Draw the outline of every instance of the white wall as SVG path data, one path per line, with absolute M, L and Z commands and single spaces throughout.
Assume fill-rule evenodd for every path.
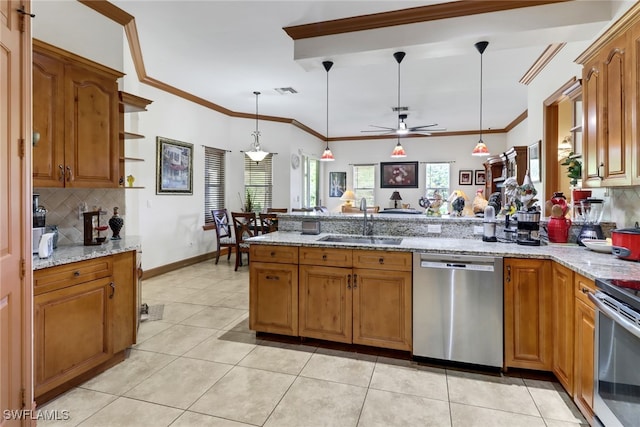
M 393 191 L 398 190 L 402 198 L 402 203 L 408 203 L 413 207 L 418 207 L 418 199 L 424 195 L 425 187 L 424 165 L 420 165 L 419 172 L 419 189 L 395 189 L 379 188 L 380 172 L 379 162 L 389 162 L 396 161 L 389 156 L 397 142 L 396 138 L 383 140 L 347 141 L 330 143 L 330 147 L 336 160 L 330 163 L 326 163 L 324 167 L 323 179 L 325 183 L 321 197 L 324 205 L 331 211 L 339 211 L 342 201 L 338 198 L 329 198 L 328 177 L 330 172 L 347 172 L 347 188 L 353 189 L 352 164 L 376 164 L 376 179 L 375 204 L 383 208 L 393 207 L 393 202 L 389 199 Z M 421 138 L 404 138 L 401 142 L 408 156 L 398 161 L 439 162 L 451 162 L 451 179 L 450 186 L 451 190 L 461 189 L 472 201 L 476 190 L 483 186 L 467 185 L 458 186 L 458 172 L 465 169 L 474 170 L 480 169 L 484 170 L 483 163 L 486 158 L 471 156 L 471 152 L 478 139 L 478 135 L 465 136 L 445 137 L 432 136 Z M 504 152 L 506 147 L 506 134 L 484 134 L 483 139 L 492 153 L 497 154 Z M 520 114 L 514 111 L 514 116 Z

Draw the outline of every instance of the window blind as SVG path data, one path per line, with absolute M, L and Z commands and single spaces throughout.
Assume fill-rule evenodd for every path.
M 374 194 L 375 186 L 375 165 L 353 165 L 353 189 L 356 199 L 356 206 L 362 198 L 365 198 L 368 206 L 374 206 L 375 204 Z
M 272 206 L 272 162 L 273 154 L 268 154 L 265 159 L 259 162 L 255 162 L 245 155 L 244 158 L 244 171 L 245 193 L 243 199 L 246 203 L 247 192 L 250 192 L 253 204 L 252 210 L 256 213 Z
M 220 209 L 225 208 L 225 161 L 226 151 L 205 146 L 204 155 L 204 213 L 205 223 L 213 222 L 211 214 L 211 209 Z

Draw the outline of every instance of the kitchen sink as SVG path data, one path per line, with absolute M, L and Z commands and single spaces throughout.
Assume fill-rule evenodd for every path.
M 399 245 L 403 239 L 401 238 L 374 237 L 368 236 L 355 236 L 333 235 L 329 235 L 319 239 L 319 241 L 331 242 L 346 243 L 354 243 L 380 245 Z

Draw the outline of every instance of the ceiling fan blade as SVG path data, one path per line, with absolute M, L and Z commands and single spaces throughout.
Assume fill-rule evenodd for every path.
M 395 129 L 383 128 L 385 129 L 373 130 L 363 130 L 360 132 L 367 133 L 373 132 L 383 135 L 394 133 L 397 131 Z

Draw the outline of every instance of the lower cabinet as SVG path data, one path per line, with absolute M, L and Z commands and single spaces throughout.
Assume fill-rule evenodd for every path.
M 595 307 L 588 297 L 589 293 L 595 292 L 595 282 L 576 273 L 574 281 L 575 297 L 574 348 L 574 386 L 573 395 L 575 403 L 588 420 L 592 420 L 593 414 L 594 372 L 595 311 Z
M 137 291 L 133 277 L 136 252 L 133 251 L 34 271 L 34 373 L 35 395 L 40 404 L 64 391 L 74 379 L 112 361 L 116 355 L 123 358 L 123 350 L 135 343 L 136 327 L 136 303 Z
M 552 324 L 553 372 L 570 396 L 573 393 L 574 369 L 574 272 L 568 268 L 553 261 L 552 266 L 552 273 L 553 281 L 551 302 L 552 304 Z
M 298 335 L 298 247 L 251 245 L 250 250 L 250 310 L 249 325 L 252 330 L 294 336 Z
M 293 264 L 291 255 L 280 259 L 289 260 L 279 264 L 277 252 L 285 247 L 261 245 L 252 245 L 252 250 L 261 251 L 264 257 L 251 253 L 250 280 L 250 328 L 257 331 L 294 335 L 337 342 L 357 344 L 410 351 L 412 347 L 412 295 L 411 254 L 403 252 L 300 247 L 299 252 L 299 263 Z
M 552 288 L 551 273 L 551 261 L 536 259 L 522 259 L 504 258 L 504 265 L 504 329 L 505 367 L 530 369 L 551 371 L 553 355 L 551 329 L 552 324 L 551 307 Z

